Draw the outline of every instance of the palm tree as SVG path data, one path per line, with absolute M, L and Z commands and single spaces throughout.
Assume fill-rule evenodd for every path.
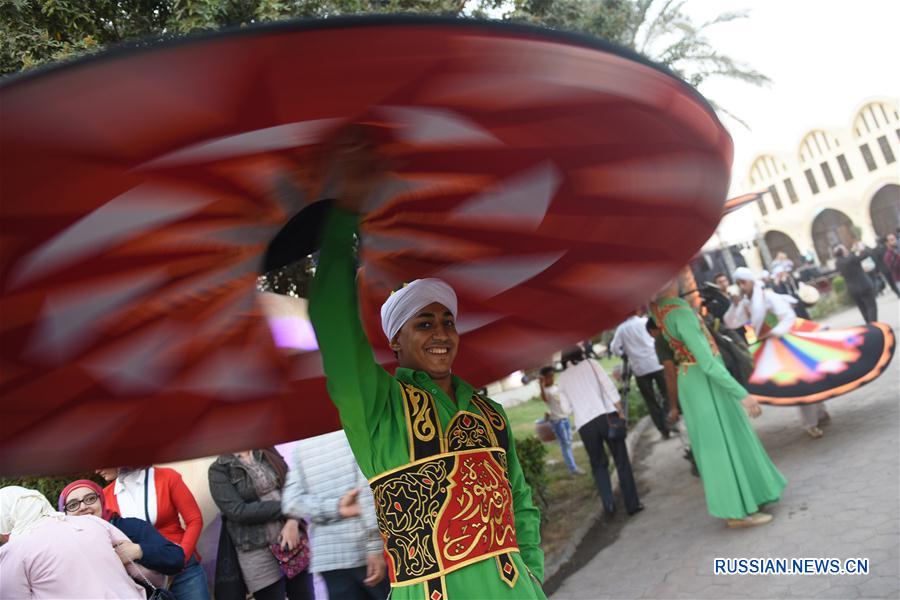
M 578 31 L 601 37 L 630 48 L 668 68 L 694 87 L 698 87 L 709 78 L 722 77 L 739 80 L 757 86 L 769 84 L 769 78 L 751 67 L 716 50 L 705 34 L 714 26 L 743 19 L 748 16 L 746 11 L 725 12 L 710 20 L 699 23 L 683 11 L 687 0 L 517 0 L 513 9 L 504 15 L 506 19 L 528 22 L 554 28 Z M 711 104 L 719 111 L 746 126 L 742 120 L 711 100 Z

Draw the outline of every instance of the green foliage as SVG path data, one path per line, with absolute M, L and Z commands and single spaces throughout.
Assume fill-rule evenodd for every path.
M 296 297 L 308 298 L 308 286 L 314 273 L 314 262 L 308 257 L 299 261 L 268 273 L 258 279 L 257 288 L 261 291 L 271 292 Z
M 125 40 L 170 33 L 169 21 L 173 17 L 169 0 L 94 0 L 87 2 L 80 0 L 3 0 L 0 4 L 0 73 L 10 73 L 42 63 L 56 61 L 93 51 Z
M 818 302 L 809 309 L 810 316 L 813 320 L 818 321 L 834 313 L 853 305 L 853 301 L 848 292 L 844 278 L 840 276 L 836 276 L 832 281 L 832 292 L 827 294 L 822 294 Z
M 712 77 L 721 76 L 739 79 L 757 85 L 769 82 L 765 76 L 716 50 L 704 35 L 711 27 L 745 18 L 743 12 L 726 12 L 707 22 L 696 23 L 682 11 L 687 0 L 515 0 L 511 3 L 505 0 L 90 0 L 1 0 L 0 9 L 0 74 L 11 73 L 43 63 L 60 60 L 128 40 L 239 26 L 290 18 L 323 18 L 344 14 L 409 12 L 499 19 L 529 23 L 550 28 L 578 31 L 603 38 L 631 48 L 665 65 L 695 86 Z
M 0 488 L 8 486 L 19 486 L 39 491 L 44 495 L 54 508 L 56 508 L 58 498 L 65 486 L 73 481 L 80 479 L 88 479 L 94 481 L 103 487 L 107 484 L 102 478 L 90 472 L 86 472 L 64 476 L 32 477 L 8 478 L 0 478 Z
M 535 504 L 543 509 L 547 508 L 546 496 L 548 481 L 545 460 L 547 452 L 545 445 L 532 435 L 516 440 L 516 452 L 526 481 L 531 487 Z
M 644 400 L 637 387 L 636 380 L 632 379 L 631 385 L 629 389 L 628 398 L 628 420 L 629 426 L 634 426 L 644 416 L 649 414 Z M 663 399 L 665 402 L 665 406 L 669 406 L 667 399 Z
M 191 32 L 240 26 L 289 18 L 322 18 L 343 14 L 416 12 L 459 16 L 465 14 L 483 16 L 503 4 L 502 0 L 479 0 L 467 2 L 463 0 L 90 0 L 1 0 L 0 5 L 0 74 L 9 74 L 44 63 L 62 60 L 125 41 L 143 38 L 178 35 Z
M 833 292 L 838 295 L 845 294 L 847 293 L 847 288 L 845 280 L 842 276 L 839 275 L 834 277 L 831 283 Z

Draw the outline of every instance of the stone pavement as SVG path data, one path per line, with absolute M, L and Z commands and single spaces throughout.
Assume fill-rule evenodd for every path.
M 832 419 L 821 439 L 813 440 L 801 429 L 798 409 L 766 406 L 754 425 L 771 458 L 790 482 L 781 501 L 767 508 L 776 518 L 770 525 L 733 531 L 707 513 L 701 483 L 691 475 L 677 439 L 663 440 L 652 427 L 643 434 L 644 457 L 637 471 L 645 511 L 625 524 L 615 541 L 562 583 L 552 599 L 637 598 L 900 598 L 900 356 L 896 356 L 888 370 L 877 381 L 827 403 Z M 869 558 L 869 575 L 713 575 L 713 559 L 717 557 Z M 897 330 L 900 306 L 893 294 L 879 298 L 879 318 Z M 859 324 L 861 316 L 855 308 L 830 317 L 826 322 L 835 327 Z

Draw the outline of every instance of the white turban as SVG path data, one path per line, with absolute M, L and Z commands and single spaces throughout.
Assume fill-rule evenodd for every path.
M 752 282 L 757 280 L 757 276 L 753 272 L 753 271 L 746 267 L 739 267 L 733 272 L 733 277 L 735 281 L 750 281 Z
M 393 339 L 402 326 L 422 309 L 432 303 L 436 302 L 441 304 L 448 309 L 455 319 L 457 315 L 457 297 L 452 287 L 441 279 L 433 278 L 417 279 L 410 283 L 390 296 L 381 307 L 382 328 L 389 341 Z

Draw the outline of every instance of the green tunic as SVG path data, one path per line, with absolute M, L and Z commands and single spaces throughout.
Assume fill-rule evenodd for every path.
M 688 303 L 681 299 L 665 298 L 651 306 L 656 321 L 673 350 L 678 366 L 678 392 L 694 456 L 702 478 L 709 512 L 716 517 L 726 519 L 743 518 L 758 511 L 760 506 L 779 500 L 787 481 L 772 463 L 750 423 L 741 402 L 748 394 L 745 389 L 729 374 L 708 333 Z
M 434 397 L 439 419 L 444 430 L 458 411 L 482 412 L 470 401 L 474 391 L 471 385 L 454 375 L 453 384 L 457 402 L 453 401 L 423 372 L 399 368 L 393 377 L 376 362 L 360 320 L 354 270 L 353 236 L 357 228 L 358 216 L 334 208 L 325 223 L 318 268 L 309 293 L 309 314 L 318 339 L 330 396 L 338 409 L 344 430 L 362 472 L 370 479 L 384 472 L 407 464 L 410 460 L 406 421 L 399 380 L 423 389 Z M 543 576 L 543 554 L 540 548 L 540 512 L 532 503 L 531 490 L 525 481 L 510 431 L 508 454 L 508 476 L 511 487 L 517 541 L 520 552 L 511 554 L 520 574 L 513 588 L 499 578 L 496 561 L 491 557 L 446 574 L 446 599 L 493 598 L 545 599 L 539 583 Z M 391 599 L 425 599 L 425 594 L 422 584 L 393 587 Z M 493 402 L 494 407 L 509 421 L 501 406 Z

